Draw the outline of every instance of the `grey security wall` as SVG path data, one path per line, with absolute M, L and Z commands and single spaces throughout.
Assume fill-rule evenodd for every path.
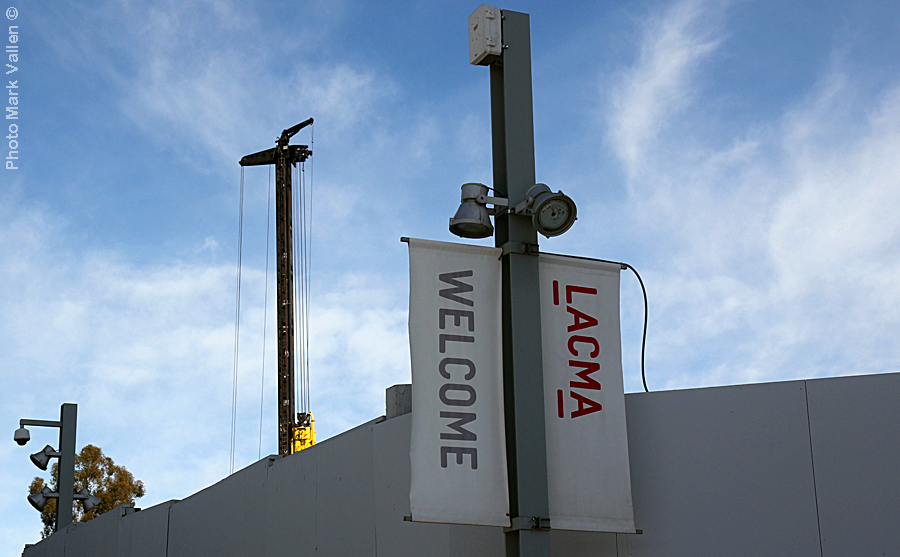
M 633 482 L 636 524 L 645 531 L 643 536 L 629 536 L 628 549 L 634 555 L 668 555 L 673 547 L 682 554 L 719 555 L 811 556 L 820 554 L 817 526 L 816 497 L 806 406 L 806 382 L 793 382 L 648 394 L 626 399 L 633 478 L 642 478 Z
M 896 473 L 900 458 L 900 373 L 626 395 L 626 405 L 635 517 L 641 536 L 550 531 L 553 554 L 559 556 L 810 556 L 827 557 L 900 555 L 900 474 Z M 120 508 L 84 524 L 76 524 L 25 550 L 24 557 L 169 557 L 193 555 L 249 555 L 445 557 L 505 555 L 501 528 L 421 524 L 402 521 L 408 515 L 410 414 L 369 422 L 288 458 L 269 457 L 184 500 L 167 502 L 138 512 Z
M 808 394 L 811 438 L 823 555 L 900 555 L 900 403 L 900 375 L 891 374 L 856 378 L 843 378 L 808 382 Z

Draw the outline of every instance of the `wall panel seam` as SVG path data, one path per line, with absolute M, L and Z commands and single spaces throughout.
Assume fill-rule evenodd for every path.
M 805 402 L 809 443 L 810 457 L 814 495 L 814 502 L 816 510 L 817 530 L 820 552 L 820 557 L 824 557 L 822 538 L 822 532 L 820 518 L 818 499 L 818 489 L 816 479 L 815 459 L 814 455 L 810 411 L 809 398 L 808 381 L 804 380 L 804 388 Z

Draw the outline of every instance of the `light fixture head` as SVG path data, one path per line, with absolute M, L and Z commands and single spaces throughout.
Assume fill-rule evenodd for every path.
M 82 504 L 85 512 L 90 512 L 94 508 L 100 503 L 100 499 L 89 492 L 87 488 L 83 488 L 78 492 L 76 493 L 74 498 L 77 500 L 82 500 Z
M 577 218 L 577 210 L 574 201 L 561 191 L 555 193 L 545 184 L 536 184 L 526 193 L 526 202 L 531 210 L 533 224 L 538 232 L 547 237 L 557 236 L 567 231 L 574 223 Z
M 30 439 L 30 434 L 29 430 L 24 427 L 20 427 L 15 431 L 14 436 L 14 441 L 21 446 L 25 445 Z
M 47 502 L 51 498 L 57 498 L 59 495 L 51 491 L 49 487 L 45 487 L 40 491 L 30 495 L 27 498 L 29 502 L 34 508 L 42 513 Z
M 486 185 L 478 183 L 467 183 L 462 186 L 461 203 L 455 215 L 450 219 L 449 228 L 452 233 L 458 236 L 466 238 L 483 238 L 490 237 L 493 233 L 493 227 L 490 220 L 490 216 L 487 206 L 477 201 L 478 196 L 487 196 L 488 189 Z
M 44 449 L 30 456 L 32 462 L 41 470 L 46 470 L 51 457 L 59 457 L 59 452 L 55 451 L 50 445 L 46 445 Z

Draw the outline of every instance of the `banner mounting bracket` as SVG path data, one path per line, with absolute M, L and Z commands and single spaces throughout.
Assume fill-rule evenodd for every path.
M 540 255 L 539 246 L 537 243 L 533 243 L 514 241 L 509 241 L 502 245 L 501 258 L 506 255 L 512 253 L 531 255 Z
M 519 530 L 535 530 L 550 531 L 550 518 L 534 517 L 515 517 L 511 519 L 511 526 L 507 528 L 504 528 L 504 532 L 511 532 Z

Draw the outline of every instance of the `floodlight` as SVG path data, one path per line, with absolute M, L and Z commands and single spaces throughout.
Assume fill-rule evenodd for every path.
M 577 210 L 574 201 L 561 191 L 555 193 L 545 184 L 538 183 L 531 187 L 526 194 L 526 199 L 516 207 L 516 213 L 530 214 L 535 228 L 546 237 L 558 236 L 568 230 L 575 223 Z
M 449 227 L 451 232 L 458 236 L 466 238 L 485 238 L 493 235 L 493 227 L 491 223 L 488 209 L 483 201 L 479 201 L 479 197 L 485 198 L 489 190 L 486 185 L 478 183 L 467 183 L 462 186 L 460 206 L 455 215 L 450 220 Z
M 32 462 L 41 470 L 46 470 L 49 462 L 49 459 L 53 457 L 59 457 L 60 453 L 54 450 L 50 445 L 46 445 L 44 449 L 30 456 Z
M 479 183 L 467 183 L 462 186 L 461 204 L 455 216 L 450 219 L 450 231 L 459 236 L 467 238 L 484 238 L 493 235 L 493 228 L 489 217 L 509 210 L 515 215 L 531 216 L 534 228 L 546 237 L 552 237 L 562 234 L 572 226 L 577 218 L 575 202 L 561 191 L 554 192 L 545 184 L 536 184 L 529 189 L 524 200 L 511 209 L 507 198 L 488 196 L 489 187 Z M 494 204 L 489 209 L 487 204 Z
M 40 512 L 43 512 L 45 506 L 48 500 L 52 498 L 58 498 L 59 494 L 51 491 L 49 487 L 44 487 L 42 490 L 36 493 L 29 495 L 27 499 L 34 508 Z
M 24 427 L 21 427 L 15 431 L 14 436 L 14 441 L 20 445 L 25 445 L 30 439 L 30 434 L 29 430 Z
M 76 500 L 82 500 L 83 507 L 85 512 L 89 512 L 100 503 L 100 499 L 89 492 L 87 488 L 83 488 L 72 497 Z

